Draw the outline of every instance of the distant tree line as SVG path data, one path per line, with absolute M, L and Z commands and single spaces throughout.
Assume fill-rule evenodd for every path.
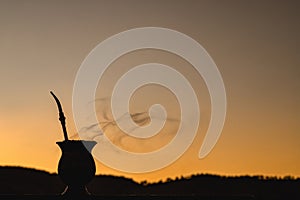
M 178 177 L 174 179 L 168 179 L 154 183 L 149 183 L 145 181 L 138 183 L 128 178 L 104 175 L 100 175 L 95 177 L 88 186 L 89 191 L 95 195 L 113 196 L 136 195 L 165 195 L 174 196 L 178 195 L 185 196 L 244 196 L 255 197 L 255 199 L 300 199 L 300 178 L 296 178 L 291 176 L 280 177 L 260 176 L 240 176 L 230 177 L 207 174 L 198 174 L 187 177 Z M 51 174 L 47 172 L 32 169 L 17 167 L 0 167 L 0 194 L 46 194 L 59 194 L 63 191 L 65 187 L 57 174 Z

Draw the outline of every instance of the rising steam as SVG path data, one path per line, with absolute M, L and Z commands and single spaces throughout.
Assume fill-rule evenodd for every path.
M 101 109 L 97 109 L 97 113 L 98 117 L 101 120 L 97 123 L 91 124 L 85 127 L 81 128 L 79 132 L 83 135 L 87 135 L 89 139 L 96 140 L 96 137 L 103 136 L 104 132 L 108 131 L 112 137 L 111 136 L 112 142 L 122 145 L 122 140 L 127 137 L 131 137 L 129 135 L 125 134 L 119 129 L 118 128 L 118 123 L 125 120 L 126 121 L 130 120 L 129 117 L 135 122 L 138 126 L 129 131 L 133 131 L 140 126 L 144 126 L 150 123 L 151 119 L 147 112 L 125 113 L 119 118 L 117 119 L 113 119 L 113 118 L 110 114 L 107 106 L 105 106 L 106 103 L 109 98 L 103 98 L 99 99 L 96 99 L 96 101 L 101 101 L 102 106 Z M 180 120 L 179 119 L 167 117 L 166 121 L 171 122 L 177 122 Z M 155 118 L 159 120 L 164 120 L 163 118 L 159 119 L 159 116 Z M 99 127 L 101 127 L 100 131 Z

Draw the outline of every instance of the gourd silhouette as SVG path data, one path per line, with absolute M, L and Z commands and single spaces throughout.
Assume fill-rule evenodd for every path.
M 90 152 L 91 152 L 92 148 L 96 145 L 96 141 L 71 140 L 68 139 L 68 134 L 67 134 L 65 118 L 60 101 L 53 92 L 50 92 L 57 104 L 58 109 L 59 113 L 59 120 L 60 120 L 64 136 L 64 141 L 55 142 L 60 148 L 62 153 L 58 165 L 58 175 L 67 186 L 62 194 L 63 196 L 77 197 L 91 194 L 87 190 L 86 184 L 92 180 L 95 175 L 96 169 L 94 160 Z

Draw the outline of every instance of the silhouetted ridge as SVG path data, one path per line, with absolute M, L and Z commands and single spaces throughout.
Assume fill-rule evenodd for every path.
M 181 196 L 194 196 L 192 195 L 217 197 L 220 196 L 238 196 L 255 197 L 255 199 L 300 199 L 300 178 L 287 177 L 283 178 L 256 176 L 245 176 L 229 177 L 206 174 L 201 174 L 185 178 L 169 179 L 165 182 L 151 183 L 151 184 L 144 182 L 140 184 L 130 179 L 119 177 L 104 175 L 97 175 L 88 185 L 89 190 L 93 195 L 110 196 L 138 195 L 145 196 L 157 195 L 164 196 L 173 196 L 177 195 Z M 33 169 L 17 167 L 0 167 L 0 194 L 57 194 L 61 193 L 65 186 L 61 181 L 57 174 L 51 174 L 47 172 Z
M 0 167 L 0 194 L 57 194 L 61 192 L 63 188 L 63 184 L 60 180 L 57 174 L 51 174 L 45 171 L 27 168 L 19 167 L 9 167 Z

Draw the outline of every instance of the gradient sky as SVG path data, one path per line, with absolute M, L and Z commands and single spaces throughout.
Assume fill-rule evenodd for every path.
M 300 18 L 298 1 L 138 1 L 10 1 L 0 0 L 0 89 L 1 93 L 0 106 L 0 165 L 16 165 L 56 172 L 57 163 L 61 153 L 55 142 L 63 139 L 55 104 L 48 91 L 53 90 L 61 100 L 67 120 L 67 127 L 70 136 L 76 134 L 72 113 L 72 91 L 76 73 L 87 54 L 100 42 L 113 35 L 132 28 L 151 26 L 170 28 L 189 35 L 203 46 L 215 61 L 222 75 L 227 92 L 228 108 L 226 121 L 221 137 L 212 152 L 200 161 L 197 156 L 210 118 L 209 97 L 201 77 L 195 75 L 188 63 L 172 54 L 155 50 L 148 50 L 133 52 L 120 58 L 113 63 L 97 93 L 98 98 L 110 96 L 109 92 L 117 78 L 132 66 L 153 61 L 163 63 L 172 66 L 187 76 L 197 91 L 201 110 L 200 126 L 196 140 L 185 154 L 173 164 L 161 170 L 145 174 L 132 174 L 119 172 L 97 162 L 97 173 L 121 175 L 139 180 L 155 181 L 169 177 L 186 176 L 196 173 L 211 173 L 225 175 L 258 174 L 282 176 L 287 175 L 300 176 L 300 61 L 299 52 Z M 175 98 L 164 88 L 152 86 L 143 88 L 136 93 L 131 102 L 133 112 L 139 111 L 156 102 L 164 104 L 171 117 L 178 117 L 178 105 Z M 171 138 L 162 132 L 160 142 L 151 141 L 151 145 L 141 148 L 137 145 L 133 150 L 138 152 L 156 149 Z M 175 121 L 166 125 L 165 132 L 169 132 L 179 126 Z M 106 133 L 113 139 L 118 131 L 111 127 Z M 96 107 L 103 110 L 107 102 L 97 102 Z M 129 144 L 139 144 L 139 141 L 129 140 L 122 147 Z M 154 98 L 157 90 L 165 95 Z M 144 102 L 145 94 L 149 101 Z

